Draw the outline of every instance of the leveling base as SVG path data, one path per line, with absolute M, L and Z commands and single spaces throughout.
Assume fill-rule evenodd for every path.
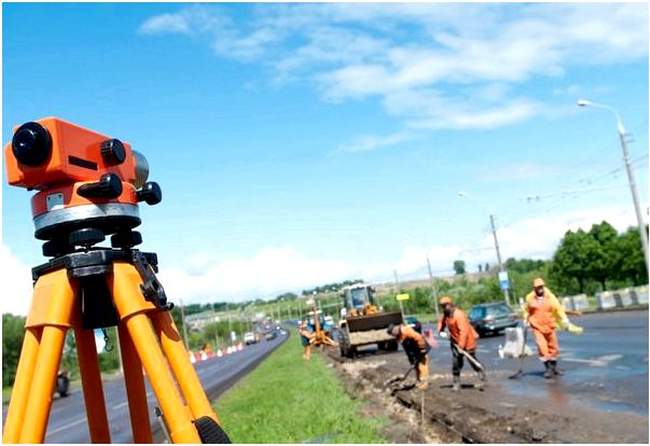
M 3 443 L 42 443 L 45 437 L 55 384 L 67 330 L 74 330 L 89 431 L 92 443 L 107 443 L 111 440 L 93 329 L 113 325 L 118 328 L 133 438 L 134 443 L 153 443 L 143 372 L 143 367 L 159 404 L 166 429 L 173 443 L 220 443 L 229 442 L 203 390 L 171 316 L 162 288 L 154 275 L 156 264 L 155 254 L 145 254 L 133 249 L 98 248 L 61 256 L 33 269 L 35 284 L 31 307 L 26 323 L 26 331 L 4 429 Z

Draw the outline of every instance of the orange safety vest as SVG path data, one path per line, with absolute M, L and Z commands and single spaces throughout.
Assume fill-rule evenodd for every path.
M 457 346 L 465 350 L 472 350 L 476 348 L 476 339 L 478 338 L 478 334 L 470 323 L 468 317 L 462 310 L 455 308 L 451 316 L 443 316 L 438 324 L 438 332 L 442 332 L 446 327 L 449 329 L 450 337 Z

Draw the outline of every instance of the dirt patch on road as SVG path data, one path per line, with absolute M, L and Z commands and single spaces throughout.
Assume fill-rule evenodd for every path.
M 401 390 L 392 393 L 384 386 L 387 380 L 404 372 L 409 368 L 404 353 L 381 354 L 350 360 L 342 360 L 333 348 L 324 355 L 337 371 L 350 395 L 367 400 L 366 409 L 373 416 L 384 416 L 395 422 L 383 433 L 389 441 L 416 443 L 464 442 L 475 443 L 648 443 L 648 418 L 630 413 L 601 412 L 583 407 L 569 405 L 561 399 L 554 401 L 547 399 L 509 395 L 498 382 L 506 377 L 491 376 L 488 385 L 482 390 L 473 387 L 471 373 L 464 374 L 463 387 L 460 392 L 451 392 L 451 373 L 431 373 L 430 386 L 424 393 L 417 389 Z M 404 384 L 411 384 L 414 379 L 410 377 Z

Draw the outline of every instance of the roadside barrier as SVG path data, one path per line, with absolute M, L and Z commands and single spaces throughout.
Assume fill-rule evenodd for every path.
M 561 300 L 564 306 L 567 310 L 578 311 L 588 310 L 590 307 L 590 305 L 586 294 L 579 294 L 579 295 L 565 297 Z

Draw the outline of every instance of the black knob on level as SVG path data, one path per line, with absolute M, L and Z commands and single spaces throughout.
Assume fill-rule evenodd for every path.
M 15 133 L 12 139 L 12 151 L 17 160 L 22 164 L 34 167 L 42 164 L 49 157 L 52 146 L 52 140 L 50 135 L 46 128 L 36 122 L 29 122 L 20 126 Z
M 101 176 L 99 181 L 95 183 L 88 183 L 81 186 L 76 190 L 78 194 L 86 198 L 116 198 L 122 194 L 122 183 L 118 175 L 112 173 L 108 173 Z
M 122 163 L 126 158 L 126 152 L 125 148 L 123 144 L 120 140 L 116 139 L 108 139 L 101 144 L 101 154 L 103 158 L 107 165 L 117 165 Z
M 141 189 L 136 192 L 136 197 L 139 202 L 144 201 L 150 205 L 154 205 L 159 203 L 162 199 L 162 192 L 160 186 L 155 182 L 146 182 Z

